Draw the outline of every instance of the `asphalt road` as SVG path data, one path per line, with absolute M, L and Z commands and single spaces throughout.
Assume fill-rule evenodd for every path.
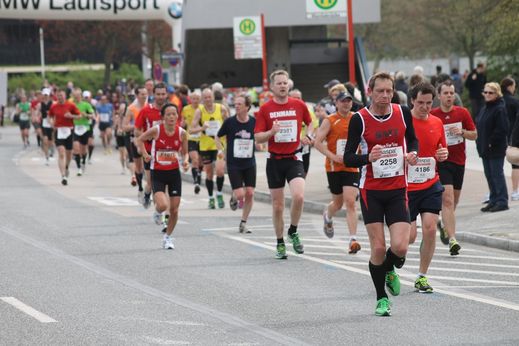
M 357 255 L 348 255 L 345 220 L 336 220 L 336 237 L 331 241 L 322 235 L 322 220 L 318 215 L 304 214 L 299 230 L 306 250 L 304 256 L 290 253 L 287 261 L 275 260 L 275 239 L 271 224 L 269 204 L 256 203 L 249 224 L 252 235 L 238 234 L 239 213 L 229 210 L 208 210 L 204 192 L 195 196 L 189 183 L 184 183 L 179 225 L 175 231 L 176 250 L 162 250 L 160 227 L 152 223 L 151 210 L 145 210 L 136 203 L 136 190 L 129 185 L 129 176 L 120 174 L 116 155 L 103 155 L 99 148 L 94 154 L 94 161 L 83 177 L 71 177 L 69 186 L 61 186 L 56 161 L 48 168 L 35 148 L 22 152 L 17 129 L 0 129 L 0 345 L 263 345 L 436 344 L 482 344 L 519 345 L 519 254 L 466 244 L 460 256 L 453 259 L 440 241 L 429 276 L 436 293 L 428 295 L 416 293 L 412 286 L 418 267 L 418 244 L 412 245 L 404 269 L 399 271 L 403 285 L 401 295 L 393 298 L 392 318 L 374 317 L 375 293 L 368 271 L 369 245 L 364 227 L 359 224 L 359 236 L 363 249 Z

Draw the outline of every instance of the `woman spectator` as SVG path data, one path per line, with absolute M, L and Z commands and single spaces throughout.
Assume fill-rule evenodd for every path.
M 483 94 L 485 104 L 477 116 L 476 120 L 476 124 L 478 135 L 476 142 L 478 153 L 482 159 L 485 176 L 490 190 L 489 203 L 480 210 L 486 212 L 496 212 L 509 209 L 508 204 L 508 196 L 503 166 L 507 144 L 507 138 L 509 126 L 504 99 L 499 84 L 494 82 L 485 83 Z
M 516 87 L 516 83 L 514 79 L 510 77 L 505 77 L 500 84 L 502 93 L 506 108 L 509 123 L 508 142 L 511 143 L 512 131 L 517 121 L 519 110 L 519 100 L 514 97 Z M 519 200 L 519 165 L 512 165 L 512 187 L 511 200 L 515 201 Z

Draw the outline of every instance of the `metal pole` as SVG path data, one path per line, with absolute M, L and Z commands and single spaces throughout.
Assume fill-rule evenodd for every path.
M 348 38 L 348 51 L 349 55 L 348 59 L 349 65 L 349 81 L 354 84 L 356 84 L 355 69 L 354 35 L 353 24 L 352 1 L 353 0 L 347 0 L 347 16 Z
M 261 23 L 262 45 L 262 78 L 263 90 L 267 92 L 269 88 L 269 84 L 267 76 L 267 60 L 266 39 L 265 28 L 264 19 L 264 15 L 262 12 L 261 17 Z
M 45 64 L 44 45 L 44 33 L 43 28 L 40 27 L 39 30 L 40 47 L 41 67 L 41 75 L 44 82 L 45 79 Z

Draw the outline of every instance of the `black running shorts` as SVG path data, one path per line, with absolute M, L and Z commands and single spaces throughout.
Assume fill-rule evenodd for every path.
M 397 222 L 405 222 L 410 223 L 410 219 L 407 201 L 407 195 L 406 188 L 401 189 L 387 190 L 372 190 L 360 189 L 360 201 L 364 224 L 377 223 L 381 223 L 386 222 L 387 226 L 389 226 Z
M 166 192 L 166 187 L 168 193 L 170 197 L 181 197 L 181 189 L 182 187 L 180 173 L 179 169 L 172 170 L 167 170 L 163 171 L 159 170 L 151 170 L 152 185 L 152 189 L 154 193 L 159 192 Z
M 295 160 L 291 158 L 277 159 L 268 158 L 266 166 L 266 172 L 269 189 L 273 189 L 282 188 L 285 186 L 285 182 L 289 182 L 293 179 L 299 177 L 304 179 L 304 175 L 305 177 L 303 162 L 299 160 Z

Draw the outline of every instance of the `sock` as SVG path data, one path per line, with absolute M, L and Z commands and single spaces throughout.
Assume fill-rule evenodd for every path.
M 79 169 L 81 165 L 80 160 L 80 156 L 81 155 L 77 154 L 72 155 L 74 156 L 74 160 L 76 163 L 78 169 Z
M 284 244 L 284 238 L 278 238 L 277 240 L 277 244 Z
M 327 223 L 331 223 L 332 221 L 332 217 L 331 219 L 328 215 L 328 211 L 327 210 L 324 212 L 324 216 Z
M 205 181 L 209 196 L 212 197 L 213 195 L 214 184 L 213 180 L 206 179 Z
M 405 261 L 405 257 L 399 257 L 392 252 L 390 247 L 387 251 L 385 260 L 383 264 L 386 268 L 386 272 L 393 271 L 395 266 L 398 268 L 402 267 Z
M 217 183 L 217 191 L 221 192 L 223 188 L 224 180 L 224 176 L 220 176 L 222 177 L 217 177 L 216 181 Z
M 416 278 L 418 279 L 422 277 L 425 277 L 425 274 L 421 273 L 418 273 Z
M 197 182 L 197 184 L 201 185 L 201 183 L 202 173 L 200 169 L 198 169 Z
M 356 241 L 356 236 L 350 236 L 350 243 L 352 241 Z
M 138 189 L 139 191 L 143 191 L 142 182 L 143 177 L 143 173 L 135 173 L 136 181 L 137 179 Z
M 94 148 L 94 146 L 93 145 L 89 145 L 88 148 L 88 158 L 91 159 Z
M 380 265 L 375 265 L 370 262 L 369 263 L 369 268 L 372 280 L 374 284 L 376 291 L 377 296 L 377 300 L 388 297 L 386 292 L 385 289 L 385 279 L 386 271 L 385 266 L 384 264 Z
M 291 224 L 288 230 L 288 234 L 289 236 L 295 233 L 297 233 L 297 226 Z
M 39 148 L 41 145 L 41 138 L 38 134 L 37 137 L 37 144 Z
M 149 192 L 145 192 L 144 195 L 146 199 L 149 199 L 151 195 L 151 192 L 147 193 Z
M 87 156 L 85 153 L 85 155 L 81 155 L 81 162 L 84 166 L 85 165 Z
M 193 181 L 196 183 L 194 184 L 198 184 L 198 169 L 196 168 L 192 168 L 191 173 L 192 173 Z
M 246 220 L 241 220 L 241 223 L 244 224 L 246 223 Z

